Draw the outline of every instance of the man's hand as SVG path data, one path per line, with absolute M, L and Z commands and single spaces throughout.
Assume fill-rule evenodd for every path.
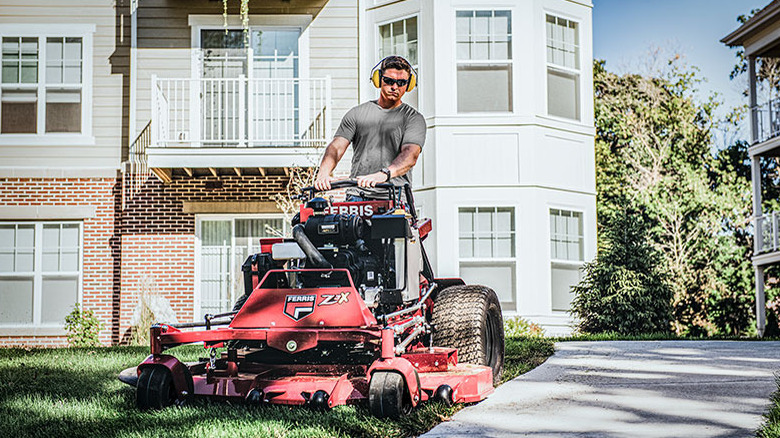
M 315 180 L 314 187 L 320 191 L 331 190 L 331 182 L 338 180 L 332 176 L 331 174 L 342 157 L 350 143 L 345 137 L 335 136 L 333 140 L 327 147 L 325 151 Z
M 325 191 L 331 189 L 331 182 L 339 180 L 338 179 L 329 175 L 321 175 L 323 176 L 318 175 L 314 183 L 314 187 L 319 191 Z
M 367 175 L 357 176 L 357 182 L 358 186 L 364 188 L 368 188 L 375 187 L 379 183 L 383 183 L 387 182 L 387 175 L 382 172 L 378 172 Z

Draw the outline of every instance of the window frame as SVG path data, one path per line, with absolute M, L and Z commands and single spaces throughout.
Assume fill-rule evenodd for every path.
M 550 250 L 549 256 L 550 264 L 550 308 L 552 312 L 567 312 L 568 310 L 555 309 L 553 306 L 554 298 L 553 282 L 553 268 L 559 268 L 579 271 L 580 278 L 583 276 L 581 270 L 585 264 L 586 251 L 585 244 L 586 243 L 585 234 L 586 230 L 585 225 L 585 210 L 562 206 L 548 205 L 547 211 L 548 243 Z M 580 248 L 581 256 L 580 260 L 570 260 L 553 258 L 552 250 L 551 246 L 553 237 L 553 231 L 550 225 L 550 219 L 554 210 L 571 213 L 580 213 L 582 234 L 579 238 L 580 240 Z
M 572 213 L 576 213 L 580 215 L 582 234 L 579 238 L 580 250 L 580 258 L 576 260 L 553 258 L 552 249 L 550 253 L 550 258 L 551 262 L 555 262 L 563 264 L 585 264 L 585 212 L 581 210 L 554 206 L 549 206 L 547 210 L 548 214 L 548 227 L 549 243 L 552 243 L 553 231 L 549 226 L 550 221 L 549 220 L 552 215 L 552 211 L 555 210 L 561 212 Z
M 382 54 L 382 39 L 380 31 L 380 26 L 390 25 L 396 22 L 403 22 L 411 18 L 417 18 L 417 56 L 416 63 L 411 64 L 418 77 L 417 83 L 412 93 L 416 93 L 416 110 L 422 111 L 422 99 L 423 93 L 420 91 L 423 87 L 419 79 L 420 73 L 420 61 L 422 57 L 422 51 L 420 25 L 420 12 L 412 13 L 395 17 L 385 20 L 375 22 L 374 30 L 375 34 L 376 53 L 380 55 L 382 59 L 393 54 Z M 406 55 L 404 58 L 411 62 Z M 406 25 L 404 22 L 404 29 L 406 29 Z
M 505 7 L 499 6 L 489 7 L 481 8 L 469 7 L 471 8 L 459 7 L 454 9 L 452 26 L 453 30 L 453 57 L 455 66 L 454 91 L 455 100 L 454 104 L 456 114 L 477 115 L 511 115 L 515 113 L 516 108 L 514 96 L 515 94 L 515 72 L 516 68 L 515 63 L 516 58 L 515 53 L 515 44 L 512 37 L 515 35 L 513 26 L 507 36 L 511 47 L 508 51 L 509 58 L 500 60 L 494 59 L 477 60 L 467 59 L 459 59 L 458 54 L 458 46 L 457 17 L 459 12 L 490 12 L 494 14 L 498 11 L 504 11 L 509 12 L 510 22 L 512 22 L 515 15 L 515 11 L 513 7 Z M 505 111 L 484 111 L 476 110 L 460 111 L 458 108 L 458 101 L 459 97 L 458 88 L 458 71 L 461 65 L 475 67 L 497 65 L 507 66 L 509 70 L 508 99 L 509 109 Z
M 518 247 L 519 241 L 517 210 L 516 205 L 455 205 L 456 225 L 455 229 L 456 235 L 458 274 L 462 279 L 461 266 L 464 265 L 471 267 L 487 267 L 491 266 L 510 267 L 512 272 L 510 281 L 512 285 L 512 289 L 511 293 L 512 297 L 512 301 L 501 301 L 502 305 L 508 305 L 513 308 L 518 301 L 517 292 L 518 264 L 519 254 Z M 494 212 L 499 209 L 511 209 L 512 213 L 512 223 L 513 229 L 509 232 L 513 236 L 512 251 L 514 255 L 510 257 L 462 257 L 460 250 L 460 240 L 462 235 L 460 229 L 460 214 L 462 209 L 476 209 L 475 214 L 481 209 L 493 209 Z M 492 229 L 490 234 L 494 235 L 497 231 Z M 476 231 L 471 232 L 476 235 Z
M 0 145 L 95 145 L 95 139 L 92 134 L 93 90 L 94 81 L 93 72 L 94 55 L 93 46 L 93 37 L 97 26 L 93 24 L 4 24 L 0 29 L 0 41 L 5 37 L 38 38 L 38 80 L 36 84 L 37 95 L 37 133 L 0 133 Z M 46 38 L 82 38 L 81 101 L 81 132 L 46 133 L 46 89 L 51 87 L 47 87 L 46 78 Z M 0 86 L 0 100 L 2 97 L 2 86 Z M 0 52 L 0 61 L 3 56 Z
M 583 118 L 582 79 L 583 64 L 582 53 L 582 39 L 581 28 L 582 20 L 575 19 L 565 14 L 544 10 L 543 13 L 542 39 L 544 44 L 545 86 L 544 101 L 545 99 L 545 113 L 548 117 L 564 121 L 582 122 Z M 576 31 L 579 44 L 577 45 L 576 62 L 580 67 L 576 69 L 559 65 L 552 62 L 548 57 L 547 50 L 548 46 L 547 27 L 547 17 L 549 16 L 575 23 L 577 27 Z M 556 115 L 550 113 L 549 88 L 549 76 L 551 70 L 558 72 L 559 74 L 572 75 L 576 76 L 577 100 L 577 118 L 572 118 Z
M 64 334 L 64 320 L 60 323 L 42 323 L 43 290 L 42 283 L 45 278 L 71 278 L 76 275 L 77 283 L 77 300 L 73 304 L 83 304 L 84 254 L 84 221 L 71 220 L 55 221 L 0 221 L 0 225 L 33 225 L 34 230 L 33 261 L 33 270 L 21 272 L 0 272 L 0 278 L 33 278 L 33 322 L 28 324 L 20 323 L 0 323 L 0 334 L 7 335 L 23 334 L 52 335 Z M 43 256 L 44 252 L 43 239 L 43 229 L 45 225 L 77 225 L 79 230 L 78 271 L 43 271 Z

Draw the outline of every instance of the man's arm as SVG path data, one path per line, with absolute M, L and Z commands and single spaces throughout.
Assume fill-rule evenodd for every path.
M 349 145 L 350 141 L 343 137 L 335 136 L 333 140 L 327 147 L 324 153 L 315 181 L 314 185 L 316 189 L 321 191 L 330 190 L 332 181 L 337 180 L 331 174 L 345 153 Z
M 416 144 L 409 143 L 402 145 L 400 152 L 388 168 L 391 173 L 391 178 L 402 176 L 412 169 L 416 162 L 421 152 L 421 146 Z M 386 182 L 387 176 L 382 171 L 371 174 L 357 177 L 358 186 L 363 187 L 375 187 L 376 184 Z

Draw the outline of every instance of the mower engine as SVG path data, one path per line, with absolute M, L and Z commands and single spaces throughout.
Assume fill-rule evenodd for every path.
M 321 268 L 325 269 L 338 268 L 348 270 L 353 283 L 368 307 L 377 316 L 419 299 L 421 290 L 420 275 L 423 270 L 423 258 L 420 243 L 420 233 L 418 229 L 410 227 L 406 213 L 402 210 L 365 217 L 358 214 L 330 214 L 330 210 L 357 210 L 355 203 L 340 203 L 331 208 L 323 198 L 311 199 L 293 221 L 293 240 L 285 242 L 281 239 L 261 239 L 261 247 L 267 248 L 271 245 L 270 252 L 255 254 L 247 258 L 242 268 L 245 274 L 245 295 L 249 296 L 268 270 L 284 267 L 291 269 Z M 304 287 L 328 287 L 329 280 L 312 276 Z M 386 206 L 378 205 L 377 210 L 386 210 Z M 362 210 L 372 212 L 374 208 Z

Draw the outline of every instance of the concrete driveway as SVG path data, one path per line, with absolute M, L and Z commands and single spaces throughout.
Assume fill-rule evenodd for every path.
M 780 342 L 698 341 L 612 341 L 608 342 L 566 342 L 556 344 L 556 353 L 541 366 L 501 386 L 487 400 L 458 412 L 452 419 L 437 426 L 422 437 L 508 437 L 513 436 L 554 437 L 751 437 L 763 421 L 761 416 L 768 409 L 770 396 L 777 388 L 773 374 L 780 369 Z

